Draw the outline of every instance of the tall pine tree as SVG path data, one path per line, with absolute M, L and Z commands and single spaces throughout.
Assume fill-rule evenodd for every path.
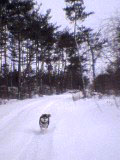
M 72 22 L 74 23 L 74 36 L 76 44 L 77 51 L 76 60 L 78 56 L 79 58 L 79 65 L 81 73 L 80 73 L 82 81 L 82 87 L 80 88 L 83 88 L 83 92 L 84 96 L 86 96 L 85 89 L 85 85 L 83 72 L 82 63 L 82 58 L 81 60 L 82 56 L 80 54 L 80 45 L 79 47 L 80 43 L 78 46 L 77 37 L 77 33 L 79 25 L 78 23 L 80 20 L 80 22 L 85 20 L 88 16 L 92 14 L 93 12 L 88 13 L 86 12 L 85 11 L 84 1 L 82 0 L 65 0 L 66 4 L 66 8 L 64 8 L 65 11 L 68 19 Z

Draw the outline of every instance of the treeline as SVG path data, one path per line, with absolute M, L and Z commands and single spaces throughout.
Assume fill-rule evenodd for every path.
M 90 28 L 83 26 L 79 26 L 78 21 L 83 21 L 89 16 L 94 13 L 86 13 L 85 10 L 84 2 L 80 0 L 66 0 L 66 7 L 64 10 L 68 18 L 73 24 L 74 31 L 73 32 L 67 28 L 62 30 L 56 25 L 50 22 L 50 10 L 47 10 L 45 14 L 42 14 L 40 6 L 38 7 L 33 0 L 2 0 L 0 3 L 0 98 L 16 98 L 23 99 L 21 98 L 31 97 L 35 94 L 43 94 L 62 93 L 69 89 L 77 89 L 82 90 L 86 97 L 86 93 L 85 91 L 89 82 L 90 78 L 87 74 L 91 72 L 92 77 L 93 81 L 93 90 L 99 90 L 96 84 L 102 85 L 102 81 L 99 82 L 99 77 L 96 78 L 96 65 L 98 58 L 100 58 L 104 49 L 108 43 L 106 39 L 102 37 L 100 32 L 95 32 Z

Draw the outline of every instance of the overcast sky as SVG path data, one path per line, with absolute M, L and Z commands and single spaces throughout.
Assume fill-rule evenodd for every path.
M 86 24 L 92 28 L 99 28 L 102 23 L 104 19 L 111 17 L 113 15 L 119 10 L 120 6 L 120 0 L 84 0 L 85 5 L 86 7 L 86 11 L 94 11 L 95 13 L 95 14 L 90 16 L 86 21 Z M 57 25 L 61 25 L 63 29 L 64 28 L 69 25 L 69 20 L 66 19 L 65 12 L 64 13 L 63 9 L 65 6 L 64 0 L 36 0 L 39 2 L 37 3 L 42 3 L 42 12 L 44 12 L 48 9 L 49 9 L 53 10 L 51 12 L 52 18 L 52 22 L 57 23 Z

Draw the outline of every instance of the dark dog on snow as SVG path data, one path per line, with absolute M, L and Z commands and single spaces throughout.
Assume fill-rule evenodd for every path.
M 49 114 L 43 114 L 40 116 L 39 123 L 41 130 L 46 129 L 48 128 L 50 121 L 50 119 L 51 115 Z

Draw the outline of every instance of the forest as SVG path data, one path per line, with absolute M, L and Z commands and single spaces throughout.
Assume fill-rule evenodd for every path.
M 14 98 L 21 99 L 30 98 L 34 95 L 43 95 L 45 94 L 50 95 L 54 93 L 59 94 L 63 93 L 69 90 L 81 90 L 85 98 L 87 95 L 87 90 L 94 92 L 99 92 L 103 94 L 111 94 L 120 95 L 120 16 L 116 15 L 115 17 L 110 18 L 103 28 L 97 31 L 90 27 L 86 27 L 83 22 L 90 16 L 94 14 L 93 12 L 86 12 L 84 2 L 81 0 L 65 0 L 66 4 L 64 11 L 69 22 L 73 24 L 73 28 L 72 29 L 68 27 L 63 29 L 55 23 L 55 24 L 51 22 L 51 10 L 47 10 L 44 14 L 41 11 L 41 5 L 39 5 L 33 0 L 1 0 L 0 3 L 0 99 L 10 99 Z M 106 62 L 106 67 L 102 66 L 105 70 L 98 75 L 97 68 L 99 62 L 104 65 Z

